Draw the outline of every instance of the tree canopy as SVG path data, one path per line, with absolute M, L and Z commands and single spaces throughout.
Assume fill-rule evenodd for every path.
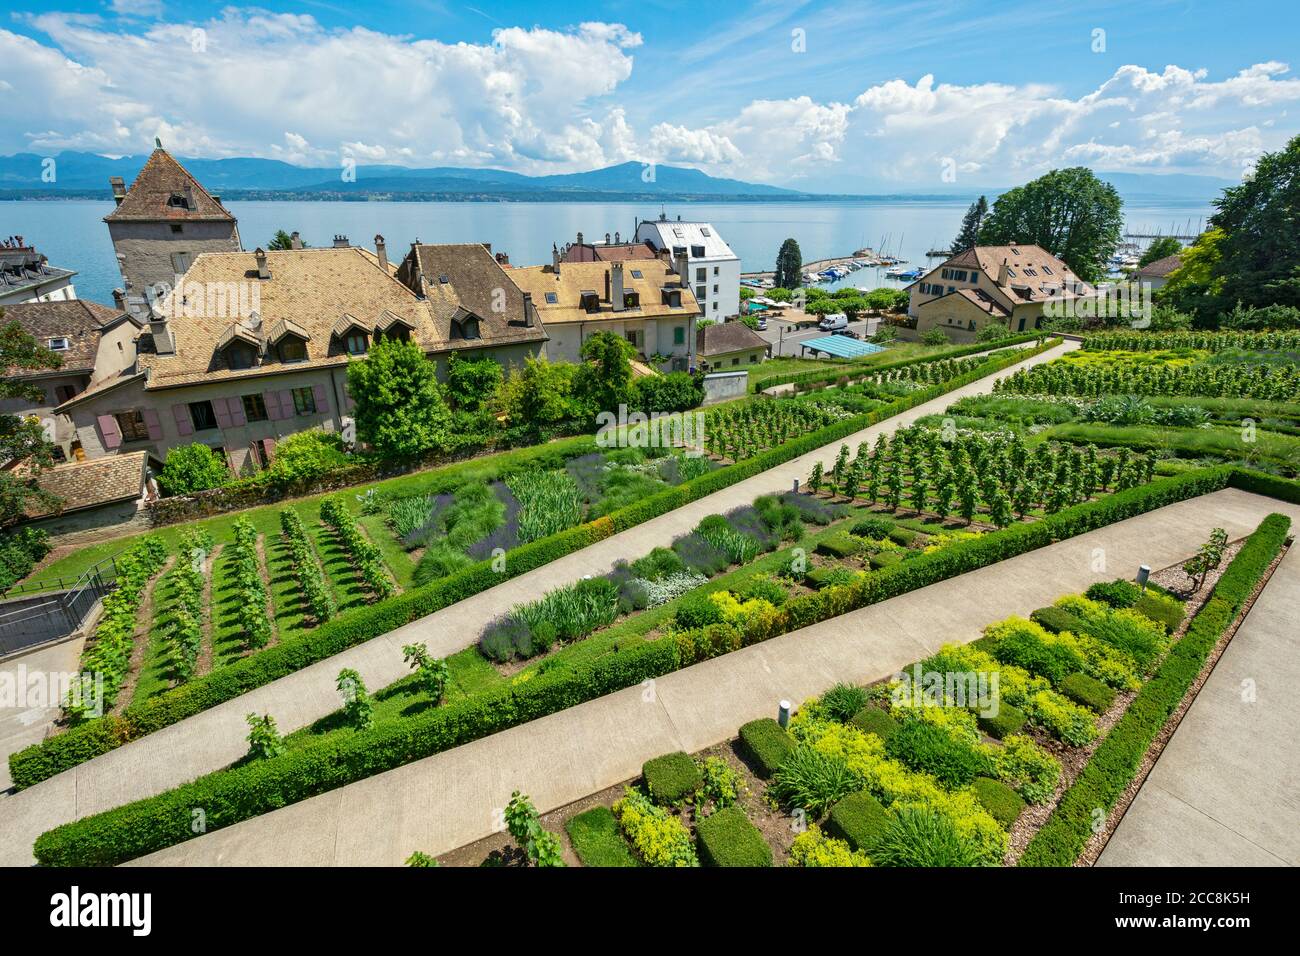
M 1083 280 L 1094 284 L 1105 276 L 1107 261 L 1114 255 L 1122 235 L 1122 201 L 1113 185 L 1101 181 L 1086 167 L 1075 167 L 1051 172 L 1025 185 L 1011 189 L 997 199 L 980 229 L 979 245 L 1035 244 L 1061 259 Z
M 1178 254 L 1182 249 L 1182 243 L 1177 239 L 1171 236 L 1163 236 L 1154 240 L 1138 259 L 1138 269 L 1162 259 Z
M 774 286 L 789 289 L 796 289 L 802 286 L 802 256 L 798 242 L 793 238 L 787 238 L 780 247 L 775 264 Z
M 953 241 L 950 252 L 954 255 L 972 248 L 978 244 L 981 227 L 988 213 L 988 205 L 986 197 L 981 195 L 968 209 L 964 216 L 958 235 Z
M 274 251 L 288 250 L 294 247 L 291 234 L 280 228 L 268 243 L 266 249 Z M 306 248 L 307 244 L 300 239 L 301 246 Z
M 34 417 L 0 413 L 0 462 L 26 462 L 28 470 L 16 473 L 10 468 L 0 470 L 0 526 L 11 524 L 23 516 L 30 502 L 55 507 L 60 503 L 58 498 L 40 489 L 36 483 L 39 472 L 53 464 L 54 447 L 47 436 L 43 424 Z M 4 323 L 4 310 L 0 307 L 0 399 L 17 399 L 35 404 L 42 403 L 46 397 L 42 388 L 21 378 L 22 373 L 58 368 L 61 364 L 61 357 L 41 345 L 16 322 Z
M 365 359 L 348 363 L 348 390 L 355 404 L 354 415 L 358 439 L 370 445 L 381 458 L 392 460 L 415 457 L 451 446 L 450 414 L 437 381 L 435 368 L 416 343 L 383 338 L 370 349 Z
M 594 334 L 582 343 L 580 354 L 583 361 L 574 376 L 574 385 L 577 396 L 591 416 L 604 411 L 617 413 L 620 405 L 633 406 L 635 394 L 631 362 L 636 350 L 626 339 L 612 332 L 602 331 Z

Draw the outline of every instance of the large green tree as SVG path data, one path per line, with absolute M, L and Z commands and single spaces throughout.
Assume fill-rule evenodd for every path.
M 798 242 L 793 238 L 787 238 L 780 247 L 775 265 L 774 286 L 778 288 L 796 289 L 802 286 L 802 256 Z
M 58 506 L 60 499 L 40 489 L 37 484 L 39 472 L 53 464 L 54 447 L 48 438 L 43 424 L 33 416 L 0 414 L 0 466 L 0 506 L 0 526 L 9 525 L 23 516 L 30 503 L 48 507 Z M 45 400 L 44 389 L 22 377 L 24 373 L 60 368 L 61 357 L 43 347 L 16 322 L 4 323 L 4 310 L 0 307 L 0 399 L 17 399 L 39 404 Z M 16 470 L 8 465 L 22 462 L 24 467 Z
M 365 359 L 348 364 L 348 390 L 355 404 L 354 415 L 358 440 L 370 445 L 380 457 L 391 460 L 417 457 L 428 452 L 450 447 L 450 414 L 436 379 L 435 368 L 416 343 L 392 339 L 378 341 L 370 350 Z
M 1209 222 L 1224 233 L 1216 275 L 1223 279 L 1222 302 L 1227 309 L 1239 303 L 1246 306 L 1287 305 L 1300 306 L 1300 135 L 1296 135 L 1281 151 L 1261 155 L 1252 174 L 1238 186 L 1227 188 L 1215 203 L 1217 210 Z
M 1182 249 L 1182 243 L 1177 239 L 1171 236 L 1164 236 L 1156 239 L 1151 243 L 1139 258 L 1138 263 L 1138 269 L 1162 259 L 1178 254 Z
M 988 214 L 988 203 L 986 197 L 981 195 L 968 209 L 963 219 L 958 235 L 952 242 L 951 251 L 954 255 L 972 248 L 978 244 L 981 227 Z
M 575 392 L 590 416 L 607 411 L 617 414 L 620 404 L 631 406 L 635 400 L 634 377 L 630 362 L 636 351 L 627 340 L 614 333 L 603 331 L 592 335 L 582 344 L 580 353 L 583 361 L 575 374 L 574 382 Z
M 1062 260 L 1081 278 L 1089 282 L 1097 282 L 1105 276 L 1107 262 L 1114 254 L 1122 235 L 1122 201 L 1113 185 L 1101 181 L 1086 167 L 1077 167 L 1052 171 L 1025 185 L 1011 189 L 997 199 L 980 229 L 980 245 L 1036 244 Z
M 268 243 L 266 247 L 269 250 L 288 250 L 293 248 L 293 242 L 291 234 L 280 228 Z M 305 249 L 308 244 L 300 240 Z

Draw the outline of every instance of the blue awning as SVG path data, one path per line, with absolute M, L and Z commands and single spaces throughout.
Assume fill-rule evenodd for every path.
M 865 342 L 846 336 L 827 335 L 799 343 L 802 349 L 825 353 L 831 356 L 850 359 L 861 357 L 883 351 L 885 347 L 869 342 Z

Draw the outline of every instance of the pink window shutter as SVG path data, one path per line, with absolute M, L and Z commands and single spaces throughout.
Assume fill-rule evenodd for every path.
M 227 399 L 225 398 L 216 398 L 211 401 L 217 421 L 218 427 L 223 430 L 229 429 L 232 425 Z
M 194 430 L 189 408 L 187 404 L 177 404 L 173 406 L 174 419 L 180 436 L 188 436 L 193 434 Z
M 292 418 L 295 414 L 295 407 L 291 391 L 289 390 L 280 390 L 278 393 L 282 413 L 281 417 L 285 419 Z
M 228 410 L 231 421 L 232 427 L 243 427 L 246 423 L 246 418 L 243 405 L 242 397 L 236 396 L 227 399 Z
M 269 390 L 263 393 L 263 398 L 269 420 L 275 421 L 281 418 L 278 399 L 278 391 Z
M 267 438 L 263 440 L 263 449 L 268 463 L 274 460 L 276 445 L 276 440 L 273 438 Z
M 121 446 L 122 440 L 120 429 L 113 415 L 101 415 L 96 417 L 103 444 L 105 450 L 113 450 Z
M 142 416 L 146 426 L 148 433 L 150 439 L 156 441 L 162 439 L 163 435 L 160 419 L 156 410 L 151 408 L 146 408 L 142 410 Z
M 327 414 L 331 411 L 327 388 L 322 384 L 315 384 L 313 387 L 313 392 L 316 408 L 318 414 Z

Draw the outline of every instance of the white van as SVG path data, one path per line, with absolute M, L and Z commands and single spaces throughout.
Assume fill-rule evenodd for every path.
M 849 323 L 846 314 L 842 313 L 826 314 L 819 323 L 818 328 L 822 331 L 831 331 L 847 329 Z

